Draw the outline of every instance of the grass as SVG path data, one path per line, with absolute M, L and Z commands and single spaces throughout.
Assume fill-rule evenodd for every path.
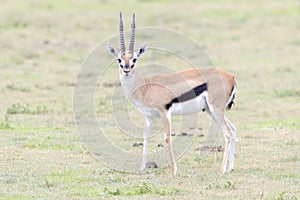
M 14 126 L 10 123 L 7 121 L 3 121 L 5 122 L 0 122 L 0 130 L 9 130 L 14 129 Z
M 24 104 L 16 103 L 18 104 L 14 104 L 10 107 L 8 107 L 6 113 L 9 114 L 13 115 L 14 114 L 28 114 L 35 115 L 44 114 L 48 113 L 48 108 L 45 106 L 38 106 L 34 108 L 30 108 L 30 106 L 26 104 Z
M 29 93 L 31 91 L 30 88 L 27 87 L 22 85 L 18 85 L 14 83 L 7 85 L 6 88 L 11 90 L 16 91 L 28 92 Z
M 180 191 L 179 189 L 171 188 L 163 188 L 154 186 L 150 186 L 149 183 L 145 182 L 142 182 L 141 184 L 133 186 L 130 188 L 118 188 L 111 190 L 107 188 L 104 188 L 103 193 L 104 195 L 109 196 L 139 196 L 149 194 L 147 195 L 162 196 L 170 195 L 172 196 L 177 194 L 181 192 Z
M 123 2 L 97 0 L 79 1 L 55 1 L 18 0 L 13 2 L 4 0 L 0 8 L 0 72 L 1 76 L 0 95 L 0 199 L 268 199 L 300 199 L 299 152 L 300 119 L 299 82 L 300 67 L 299 56 L 299 6 L 297 1 L 247 1 L 221 0 L 209 1 L 131 0 Z M 158 159 L 159 169 L 150 173 L 140 174 L 119 172 L 108 168 L 88 152 L 79 136 L 73 117 L 73 92 L 82 61 L 95 47 L 118 33 L 118 12 L 123 10 L 125 30 L 129 28 L 131 12 L 136 12 L 137 27 L 161 27 L 182 32 L 203 46 L 216 65 L 234 74 L 238 84 L 238 93 L 236 97 L 236 106 L 227 115 L 237 127 L 236 159 L 235 172 L 222 176 L 218 174 L 223 152 L 213 152 L 203 159 L 199 155 L 199 148 L 206 135 L 210 120 L 205 114 L 200 114 L 199 126 L 189 125 L 180 130 L 181 118 L 174 118 L 175 141 L 184 144 L 192 144 L 178 161 L 178 175 L 171 178 L 169 166 L 163 168 Z M 119 86 L 117 68 L 111 67 L 98 83 L 95 96 L 95 112 L 99 124 L 114 140 L 114 144 L 129 152 L 140 153 L 142 147 L 133 147 L 132 144 L 143 142 L 138 138 L 122 134 L 113 121 L 111 105 L 111 96 Z M 138 64 L 146 63 L 154 56 L 156 62 L 183 68 L 187 63 L 172 55 L 162 53 L 158 54 L 148 51 Z M 158 131 L 151 139 L 149 148 L 150 152 L 160 152 L 162 148 L 157 145 L 163 142 L 163 136 Z M 129 115 L 137 127 L 142 125 L 142 118 L 133 107 L 125 105 L 130 110 Z M 151 45 L 151 39 L 145 34 L 135 40 L 140 44 L 145 40 Z M 139 135 L 138 128 L 132 128 L 130 133 Z M 190 136 L 179 136 L 181 132 L 187 132 Z M 168 164 L 168 156 L 160 158 Z M 154 130 L 161 128 L 158 121 Z M 174 150 L 179 154 L 183 147 Z M 95 148 L 105 151 L 100 145 Z M 224 144 L 221 137 L 218 144 Z M 139 164 L 140 159 L 138 154 L 138 160 L 133 161 Z
M 236 189 L 236 187 L 235 183 L 233 183 L 229 181 L 227 182 L 223 185 L 217 185 L 219 184 L 213 185 L 215 184 L 209 184 L 206 188 L 207 190 L 216 189 L 224 189 L 229 190 Z
M 294 89 L 286 89 L 284 90 L 275 90 L 274 93 L 275 91 L 275 96 L 278 97 L 284 98 L 285 97 L 298 97 L 299 100 L 300 96 L 300 90 Z

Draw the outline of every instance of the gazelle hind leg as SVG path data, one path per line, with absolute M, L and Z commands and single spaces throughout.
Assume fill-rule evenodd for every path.
M 228 160 L 230 149 L 230 145 L 231 133 L 230 129 L 225 121 L 225 118 L 223 122 L 222 130 L 224 134 L 225 141 L 225 145 L 223 159 L 221 167 L 221 173 L 224 174 L 226 173 L 227 168 Z
M 231 131 L 230 146 L 229 164 L 229 172 L 232 172 L 234 168 L 234 162 L 235 146 L 236 130 L 235 126 L 226 118 L 225 119 L 226 123 L 229 127 Z
M 221 168 L 221 174 L 225 174 L 226 172 L 229 154 L 229 149 L 231 134 L 231 132 L 225 121 L 224 111 L 221 109 L 219 109 L 215 110 L 213 106 L 206 100 L 207 106 L 207 112 L 220 127 L 224 135 L 225 141 L 225 145 L 222 163 Z

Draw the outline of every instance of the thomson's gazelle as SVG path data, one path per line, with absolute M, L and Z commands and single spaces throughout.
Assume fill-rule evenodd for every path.
M 225 117 L 225 110 L 231 108 L 236 92 L 236 86 L 234 78 L 232 75 L 218 68 L 196 68 L 169 74 L 163 74 L 150 75 L 142 77 L 134 68 L 137 61 L 147 48 L 147 43 L 145 43 L 139 48 L 137 52 L 134 52 L 135 26 L 135 15 L 133 14 L 131 29 L 131 33 L 129 51 L 125 51 L 125 47 L 122 17 L 122 13 L 120 13 L 120 41 L 121 51 L 119 52 L 110 44 L 107 45 L 108 49 L 115 57 L 119 63 L 119 72 L 121 84 L 124 90 L 126 98 L 128 99 L 143 113 L 145 120 L 143 152 L 141 171 L 144 171 L 146 167 L 146 158 L 149 138 L 151 133 L 151 129 L 152 117 L 157 116 L 162 117 L 164 123 L 163 128 L 165 135 L 165 140 L 167 144 L 172 165 L 172 175 L 176 175 L 176 163 L 172 148 L 171 127 L 171 115 L 188 114 L 202 110 L 207 112 L 220 126 L 224 134 L 225 140 L 225 147 L 223 159 L 221 167 L 221 173 L 225 173 L 227 169 L 228 156 L 229 158 L 229 171 L 232 171 L 234 167 L 234 157 L 236 129 L 232 123 Z

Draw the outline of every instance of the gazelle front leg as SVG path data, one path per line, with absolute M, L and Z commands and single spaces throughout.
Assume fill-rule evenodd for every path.
M 171 113 L 169 112 L 167 112 L 163 118 L 163 124 L 164 122 L 163 130 L 165 134 L 165 140 L 168 146 L 168 149 L 171 162 L 172 172 L 172 176 L 175 176 L 176 174 L 177 168 L 174 155 L 173 152 L 172 144 L 171 127 Z
M 149 138 L 151 134 L 151 130 L 152 120 L 150 116 L 145 116 L 144 132 L 143 135 L 144 140 L 143 143 L 143 151 L 142 164 L 140 170 L 142 172 L 144 172 L 146 168 L 146 164 L 147 160 L 146 160 L 148 149 L 148 144 Z

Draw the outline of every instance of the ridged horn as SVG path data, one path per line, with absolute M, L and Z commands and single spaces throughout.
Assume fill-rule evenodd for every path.
M 134 51 L 134 47 L 135 33 L 135 13 L 133 13 L 131 28 L 131 32 L 130 43 L 129 51 L 132 52 Z
M 125 53 L 125 45 L 124 36 L 123 27 L 122 12 L 120 12 L 120 42 L 121 52 L 124 53 Z

